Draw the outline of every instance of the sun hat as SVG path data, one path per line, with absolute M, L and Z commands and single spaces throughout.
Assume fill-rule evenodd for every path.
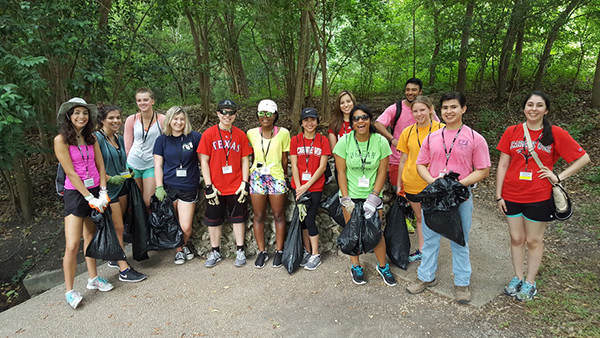
M 220 110 L 226 109 L 230 109 L 234 111 L 238 111 L 238 107 L 234 101 L 227 99 L 223 100 L 221 100 L 218 104 L 218 105 L 217 109 Z
M 97 118 L 98 112 L 97 108 L 95 104 L 88 104 L 85 100 L 81 98 L 75 97 L 64 103 L 60 106 L 57 116 L 57 123 L 62 125 L 62 121 L 68 110 L 74 107 L 81 106 L 87 108 L 90 114 L 90 121 L 94 124 Z
M 319 118 L 317 112 L 318 111 L 314 108 L 304 108 L 301 113 L 300 121 L 301 119 L 301 121 L 305 119 L 310 117 L 314 118 L 318 120 Z
M 260 102 L 258 106 L 258 112 L 266 111 L 269 112 L 273 113 L 277 113 L 277 106 L 275 102 L 271 100 L 266 99 L 261 101 Z

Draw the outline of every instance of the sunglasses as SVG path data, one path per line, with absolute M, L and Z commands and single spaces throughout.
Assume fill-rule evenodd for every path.
M 257 113 L 258 117 L 265 117 L 269 118 L 273 116 L 274 114 L 275 113 L 264 111 Z
M 219 112 L 223 115 L 224 115 L 228 116 L 226 115 L 232 116 L 236 114 L 237 113 L 236 111 L 220 110 Z
M 368 115 L 364 114 L 366 115 L 358 116 L 352 116 L 353 121 L 358 122 L 359 120 L 368 121 L 370 119 Z

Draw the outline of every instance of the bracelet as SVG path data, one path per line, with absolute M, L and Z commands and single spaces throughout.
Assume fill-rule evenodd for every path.
M 105 191 L 108 189 L 104 186 L 101 186 L 100 189 L 101 191 Z
M 497 200 L 496 198 L 496 203 L 503 199 L 504 198 L 498 198 Z
M 377 196 L 379 197 L 379 192 L 375 190 L 372 190 L 372 193 Z

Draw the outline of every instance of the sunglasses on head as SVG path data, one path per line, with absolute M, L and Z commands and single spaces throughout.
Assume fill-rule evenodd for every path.
M 269 118 L 273 116 L 274 114 L 274 113 L 266 111 L 261 111 L 263 112 L 259 112 L 256 114 L 260 117 L 265 117 Z
M 223 115 L 227 115 L 232 116 L 236 114 L 238 112 L 234 111 L 223 110 L 225 109 L 218 111 Z
M 353 121 L 358 122 L 360 120 L 367 121 L 369 120 L 369 116 L 365 114 L 366 115 L 356 116 L 352 116 Z

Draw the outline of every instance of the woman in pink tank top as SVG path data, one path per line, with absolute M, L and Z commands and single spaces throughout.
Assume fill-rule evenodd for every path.
M 54 140 L 54 148 L 56 156 L 64 170 L 66 175 L 64 196 L 65 206 L 64 212 L 65 218 L 64 222 L 66 246 L 63 261 L 63 266 L 66 289 L 66 302 L 75 309 L 83 297 L 73 289 L 80 241 L 83 236 L 85 250 L 91 241 L 96 230 L 95 225 L 89 217 L 93 208 L 103 213 L 108 204 L 109 200 L 106 190 L 106 174 L 102 155 L 97 141 L 93 133 L 93 122 L 97 115 L 97 109 L 95 105 L 86 103 L 83 99 L 74 98 L 61 105 L 57 117 L 57 121 L 60 126 L 60 131 Z M 101 291 L 109 291 L 114 287 L 104 278 L 97 276 L 96 259 L 85 257 L 89 277 L 86 287 L 90 289 L 97 289 Z

